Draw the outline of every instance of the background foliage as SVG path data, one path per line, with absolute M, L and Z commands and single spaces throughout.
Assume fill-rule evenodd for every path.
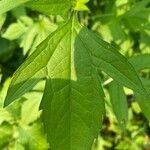
M 27 150 L 25 149 L 34 150 L 48 150 L 48 145 L 43 131 L 43 127 L 40 118 L 41 113 L 38 109 L 41 99 L 44 85 L 44 81 L 42 81 L 31 91 L 6 108 L 3 108 L 3 105 L 7 90 L 11 80 L 11 77 L 14 72 L 25 59 L 34 51 L 36 46 L 42 41 L 51 33 L 56 30 L 63 20 L 60 16 L 51 16 L 42 14 L 25 7 L 26 6 L 22 5 L 17 7 L 6 13 L 0 15 L 0 82 L 0 149 L 19 150 Z M 102 38 L 117 47 L 120 47 L 120 52 L 128 58 L 138 72 L 147 90 L 150 91 L 150 4 L 149 0 L 91 0 L 88 4 L 89 12 L 80 12 L 79 17 L 81 22 L 87 26 L 91 30 L 99 32 Z M 93 145 L 93 150 L 113 149 L 130 150 L 136 150 L 141 149 L 150 150 L 150 129 L 148 120 L 150 120 L 150 103 L 142 103 L 142 97 L 134 95 L 132 91 L 126 88 L 123 89 L 109 78 L 104 72 L 100 74 L 105 89 L 106 99 L 106 117 L 105 115 L 103 126 L 98 139 L 96 139 Z M 115 109 L 115 101 L 121 105 L 116 105 L 116 109 L 112 110 L 112 105 Z M 122 107 L 128 107 L 128 109 L 123 109 L 125 112 L 120 111 Z M 117 117 L 117 109 L 120 114 L 116 120 L 115 113 Z M 135 100 L 142 104 L 140 108 Z M 146 118 L 141 112 L 142 108 Z

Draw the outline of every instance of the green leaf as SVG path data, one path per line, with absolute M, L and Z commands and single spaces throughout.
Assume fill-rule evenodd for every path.
M 0 149 L 3 149 L 5 146 L 6 145 L 11 141 L 13 137 L 12 138 L 13 134 L 13 126 L 6 122 L 3 122 L 0 126 Z
M 26 31 L 23 35 L 22 38 L 20 46 L 23 47 L 24 53 L 25 55 L 30 49 L 30 53 L 32 53 L 35 49 L 41 42 L 41 41 L 45 40 L 47 36 L 51 33 L 56 30 L 57 26 L 54 24 L 50 22 L 48 18 L 42 16 L 38 21 L 33 23 Z
M 137 71 L 139 71 L 145 69 L 150 69 L 150 55 L 146 54 L 142 55 L 136 56 L 135 57 L 131 57 L 129 60 L 133 65 Z M 136 99 L 142 111 L 148 120 L 150 121 L 150 98 L 146 98 L 141 95 L 137 93 L 136 94 Z M 142 82 L 149 95 L 150 95 L 150 83 L 149 79 L 146 79 L 142 78 Z
M 7 39 L 12 40 L 19 38 L 25 31 L 25 27 L 20 23 L 13 23 L 13 25 L 12 23 L 4 33 L 2 36 L 2 37 Z
M 18 7 L 17 7 L 11 11 L 12 15 L 17 19 L 20 19 L 22 17 L 27 16 L 27 12 L 24 6 L 22 5 Z
M 105 72 L 115 80 L 121 84 L 126 86 L 129 88 L 130 88 L 138 93 L 139 93 L 145 97 L 148 97 L 147 93 L 144 88 L 135 70 L 131 64 L 130 64 L 126 58 L 119 53 L 118 54 L 118 49 L 110 44 L 102 40 L 99 35 L 95 33 L 90 31 L 86 28 L 84 28 L 80 33 L 79 35 L 81 35 L 87 49 L 91 52 L 91 56 L 93 61 L 93 65 L 99 69 L 103 70 Z
M 19 135 L 18 142 L 22 144 L 22 146 L 23 144 L 25 149 L 34 150 L 46 150 L 48 149 L 48 145 L 45 139 L 40 125 L 38 124 L 33 123 L 35 124 L 28 126 L 25 128 L 19 128 Z
M 141 71 L 141 70 L 150 68 L 150 55 L 148 54 L 143 54 L 145 55 L 140 55 L 132 57 L 129 59 L 130 62 L 134 67 L 137 71 Z
M 148 120 L 149 122 L 150 120 L 150 108 L 149 110 L 150 106 L 150 98 L 147 98 L 147 99 L 142 96 L 138 94 L 136 94 L 136 100 L 138 103 L 143 113 Z M 149 94 L 150 96 L 150 80 L 148 79 L 142 79 L 142 82 L 144 86 Z
M 138 2 L 132 7 L 131 8 L 131 9 L 125 13 L 123 17 L 124 17 L 124 18 L 127 22 L 127 26 L 130 27 L 131 27 L 131 29 L 136 31 L 140 29 L 141 31 L 141 29 L 145 30 L 145 25 L 148 24 L 149 21 L 150 7 L 148 7 L 149 3 L 149 0 L 143 0 Z
M 48 15 L 59 15 L 66 16 L 69 11 L 71 8 L 71 4 L 72 4 L 71 0 L 56 0 L 58 1 L 54 0 L 33 0 L 31 1 L 27 3 L 26 2 L 26 6 L 32 9 Z
M 117 81 L 133 89 L 145 96 L 147 94 L 143 88 L 141 83 L 134 69 L 122 55 L 118 53 L 116 49 L 109 44 L 105 42 L 97 35 L 89 30 L 85 27 L 79 25 L 77 20 L 73 17 L 69 21 L 54 32 L 44 41 L 38 46 L 36 51 L 32 54 L 18 70 L 13 77 L 5 102 L 5 106 L 7 105 L 34 87 L 41 79 L 46 77 L 46 84 L 41 105 L 41 109 L 43 109 L 43 118 L 45 129 L 51 149 L 54 150 L 64 150 L 76 149 L 81 150 L 85 149 L 90 150 L 94 139 L 97 137 L 104 111 L 104 96 L 98 73 L 99 68 L 103 70 Z
M 86 51 L 86 47 L 81 47 L 83 45 L 82 41 L 78 37 L 77 41 L 75 40 L 77 33 L 72 29 L 74 22 L 70 21 L 51 35 L 39 46 L 37 51 L 29 58 L 19 70 L 16 74 L 13 81 L 7 98 L 6 103 L 26 92 L 24 91 L 31 89 L 32 83 L 37 83 L 42 76 L 43 71 L 43 75 L 47 76 L 47 81 L 46 85 L 42 104 L 41 108 L 43 109 L 43 118 L 49 141 L 52 149 L 57 150 L 60 146 L 62 150 L 77 149 L 81 150 L 86 147 L 86 149 L 90 149 L 92 145 L 94 138 L 97 136 L 104 109 L 103 91 L 100 86 L 98 75 L 96 70 L 91 63 L 90 56 Z M 54 98 L 49 99 L 49 95 L 55 95 Z M 54 109 L 51 109 L 50 105 L 52 104 Z M 51 87 L 52 85 L 54 88 L 51 92 Z M 28 71 L 32 68 L 32 72 Z M 46 94 L 48 90 L 48 97 Z M 61 102 L 61 108 L 59 103 Z M 49 124 L 46 124 L 48 120 Z M 82 139 L 78 138 L 82 136 Z M 27 73 L 25 76 L 25 71 Z
M 123 87 L 121 86 L 117 83 L 113 81 L 113 82 L 110 83 L 109 86 L 110 99 L 112 106 L 112 108 L 118 121 L 119 125 L 123 131 L 125 130 L 128 119 L 128 108 L 126 96 L 124 92 Z
M 1 14 L 0 17 L 0 31 L 6 19 L 6 14 Z
M 89 0 L 76 0 L 79 2 L 85 4 L 89 2 Z
M 31 92 L 25 95 L 25 96 L 28 100 L 22 103 L 21 112 L 21 118 L 19 122 L 21 126 L 26 126 L 32 123 L 39 118 L 40 114 L 39 107 L 41 101 L 42 95 L 43 94 L 35 92 Z
M 14 100 L 18 98 L 31 89 L 43 78 L 47 75 L 47 65 L 53 54 L 53 53 L 57 47 L 57 43 L 59 43 L 63 37 L 67 32 L 68 28 L 63 28 L 62 30 L 61 26 L 57 31 L 53 33 L 37 47 L 37 49 L 28 59 L 18 70 L 14 75 L 13 79 L 10 86 L 5 103 L 6 104 L 7 102 L 7 105 L 13 101 Z M 59 36 L 56 34 L 58 31 Z
M 140 36 L 140 48 L 142 52 L 142 53 L 146 53 L 149 54 L 150 50 L 150 33 L 146 32 L 142 32 Z M 150 22 L 149 25 L 150 27 Z
M 0 120 L 0 126 L 4 121 L 11 122 L 13 120 L 12 115 L 5 109 L 0 109 L 0 117 L 1 115 Z
M 28 99 L 22 98 L 19 99 L 12 104 L 7 107 L 6 106 L 6 110 L 10 113 L 14 120 L 19 120 L 21 117 L 21 110 L 23 102 L 27 100 Z
M 30 0 L 1 0 L 0 3 L 0 14 L 2 14 L 16 7 L 29 1 Z
M 1 64 L 3 62 L 5 62 L 11 58 L 15 47 L 15 44 L 10 42 L 10 41 L 3 38 L 0 38 L 0 60 Z
M 33 21 L 30 17 L 24 16 L 20 16 L 18 20 L 17 18 L 17 22 L 15 23 L 10 24 L 6 30 L 2 35 L 2 37 L 10 40 L 14 40 L 19 38 L 27 32 L 32 25 L 33 27 Z M 32 41 L 31 39 L 30 41 Z
M 109 26 L 111 33 L 112 36 L 114 41 L 118 42 L 119 43 L 120 43 L 126 40 L 126 33 L 125 35 L 124 29 L 122 29 L 120 20 L 118 18 L 116 19 L 117 18 L 113 18 L 108 25 L 109 25 Z
M 89 10 L 87 6 L 85 4 L 90 0 L 77 0 L 76 5 L 75 3 L 76 7 L 75 5 L 74 10 L 82 11 L 86 10 L 84 11 L 88 11 Z

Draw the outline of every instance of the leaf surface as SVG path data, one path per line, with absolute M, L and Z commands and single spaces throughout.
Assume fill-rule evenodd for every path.
M 94 139 L 97 135 L 100 125 L 102 118 L 104 107 L 103 93 L 102 88 L 98 85 L 100 85 L 97 73 L 95 67 L 92 66 L 90 55 L 86 52 L 86 48 L 83 45 L 82 41 L 79 39 L 77 34 L 74 29 L 74 22 L 68 22 L 60 31 L 67 30 L 67 33 L 63 32 L 64 36 L 58 44 L 50 60 L 47 65 L 47 69 L 48 75 L 47 77 L 45 89 L 41 106 L 41 109 L 43 109 L 43 119 L 45 123 L 45 127 L 50 145 L 51 149 L 58 150 L 61 148 L 63 150 L 84 150 L 82 149 L 90 150 Z M 55 35 L 60 36 L 59 31 Z
M 73 17 L 69 21 L 54 32 L 44 41 L 38 46 L 36 51 L 32 54 L 18 70 L 15 74 L 13 78 L 4 104 L 7 105 L 34 87 L 42 78 L 46 78 L 46 84 L 40 108 L 43 110 L 43 120 L 49 143 L 52 150 L 90 150 L 94 139 L 97 137 L 104 111 L 104 96 L 98 73 L 99 68 L 103 70 L 116 80 L 122 83 L 144 95 L 146 95 L 141 83 L 134 69 L 128 61 L 111 46 L 85 27 L 79 25 L 78 21 Z
M 30 0 L 1 0 L 0 3 L 0 14 L 2 14 L 16 7 L 29 1 Z
M 59 15 L 66 16 L 68 12 L 71 8 L 72 2 L 72 0 L 56 0 L 58 1 L 54 0 L 33 0 L 31 1 L 27 3 L 26 2 L 26 6 L 32 9 L 48 15 Z
M 145 98 L 139 94 L 136 94 L 136 100 L 138 103 L 143 113 L 148 120 L 149 122 L 150 120 L 150 108 L 149 110 L 150 106 L 150 98 Z M 150 96 L 150 83 L 149 79 L 142 79 L 142 82 L 144 86 L 149 94 Z
M 145 25 L 149 23 L 149 15 L 150 13 L 149 0 L 143 0 L 138 2 L 132 7 L 131 8 L 131 9 L 125 13 L 123 17 L 124 17 L 124 19 L 128 22 L 126 22 L 128 27 L 131 27 L 131 29 L 136 31 L 140 29 L 140 31 L 143 30 L 147 29 L 144 27 L 146 27 Z
M 86 28 L 83 28 L 81 32 L 80 30 L 79 36 L 82 41 L 83 41 L 84 45 L 89 53 L 90 53 L 92 60 L 92 64 L 98 69 L 102 70 L 115 80 L 121 84 L 126 86 L 129 88 L 130 88 L 138 93 L 139 93 L 145 97 L 148 97 L 148 95 L 139 78 L 133 66 L 129 63 L 127 59 L 118 52 L 118 49 L 117 49 L 110 44 L 102 40 L 98 34 L 93 32 L 92 32 Z
M 142 82 L 144 86 L 147 91 L 148 95 L 149 93 L 149 98 L 146 98 L 141 95 L 137 93 L 136 94 L 136 99 L 142 111 L 148 120 L 150 121 L 150 108 L 149 110 L 150 106 L 150 83 L 149 79 L 141 78 Z M 139 71 L 140 71 L 144 69 L 150 69 L 150 55 L 148 54 L 143 54 L 145 55 L 134 56 L 136 57 L 131 57 L 129 60 L 138 72 Z
M 126 96 L 123 90 L 123 87 L 121 86 L 117 83 L 113 81 L 113 82 L 110 83 L 109 87 L 110 99 L 112 106 L 112 108 L 119 124 L 119 125 L 124 132 L 125 130 L 125 129 L 128 119 L 128 108 Z
M 19 69 L 15 74 L 12 82 L 5 102 L 8 104 L 13 100 L 24 93 L 28 90 L 32 88 L 32 84 L 33 85 L 39 81 L 39 80 L 44 74 L 47 78 L 45 89 L 41 106 L 43 110 L 43 118 L 45 126 L 46 131 L 48 136 L 48 140 L 52 149 L 57 150 L 61 149 L 63 150 L 78 149 L 80 150 L 85 149 L 89 150 L 92 145 L 94 138 L 96 138 L 101 123 L 104 107 L 103 92 L 99 82 L 99 78 L 95 68 L 91 62 L 90 54 L 86 53 L 86 49 L 83 45 L 82 41 L 77 37 L 77 33 L 73 29 L 73 24 L 70 20 L 67 24 L 60 28 L 46 39 L 40 46 L 39 44 L 38 50 L 34 53 L 29 58 Z
M 33 150 L 47 150 L 48 148 L 48 144 L 47 144 L 45 139 L 40 125 L 35 123 L 31 124 L 33 125 L 27 126 L 24 128 L 21 127 L 17 130 L 19 131 L 19 135 L 18 140 L 20 144 L 25 145 L 24 147 L 26 146 L 28 149 Z M 18 149 L 20 150 L 19 147 Z
M 150 55 L 149 54 L 145 54 L 143 55 L 139 55 L 135 57 L 131 57 L 129 60 L 130 62 L 134 67 L 137 71 L 141 71 L 141 70 L 150 68 Z

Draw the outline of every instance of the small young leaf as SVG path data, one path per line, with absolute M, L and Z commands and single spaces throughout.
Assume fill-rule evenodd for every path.
M 75 5 L 76 5 L 74 9 L 74 10 L 83 11 L 88 11 L 89 10 L 87 6 L 85 4 L 90 0 L 77 0 Z
M 7 39 L 12 40 L 19 38 L 25 31 L 25 28 L 22 24 L 18 23 L 13 23 L 13 25 L 12 23 L 4 33 L 2 36 L 2 37 Z
M 150 108 L 149 110 L 150 106 L 150 98 L 147 98 L 147 99 L 142 96 L 138 94 L 136 94 L 136 99 L 143 113 L 148 120 L 149 122 L 150 120 Z M 149 79 L 142 79 L 142 82 L 145 88 L 149 94 L 150 96 L 150 83 Z

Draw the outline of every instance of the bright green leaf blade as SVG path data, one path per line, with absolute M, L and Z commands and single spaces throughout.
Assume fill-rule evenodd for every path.
M 112 108 L 118 121 L 119 125 L 123 131 L 125 130 L 127 121 L 128 121 L 128 108 L 126 96 L 123 90 L 123 87 L 119 85 L 119 84 L 114 81 L 110 83 L 109 86 L 110 99 L 112 106 Z
M 14 40 L 20 37 L 25 31 L 25 27 L 23 25 L 16 23 L 14 23 L 10 25 L 7 29 L 2 36 L 2 37 L 10 40 Z
M 48 15 L 59 15 L 66 16 L 68 12 L 71 8 L 71 0 L 33 0 L 30 2 L 26 3 L 26 6 L 32 9 Z
M 61 147 L 61 150 L 84 150 L 82 149 L 90 150 L 94 139 L 98 134 L 98 132 L 102 118 L 104 107 L 103 92 L 99 82 L 98 76 L 96 70 L 92 65 L 90 56 L 87 51 L 78 35 L 74 30 L 74 26 L 77 25 L 71 22 L 63 28 L 67 28 L 67 32 L 62 39 L 55 50 L 52 57 L 47 66 L 48 70 L 48 75 L 42 102 L 41 107 L 43 110 L 43 119 L 50 146 L 52 150 L 59 150 Z M 57 36 L 60 36 L 58 31 Z M 81 30 L 81 27 L 78 29 Z
M 74 10 L 81 11 L 89 11 L 88 7 L 83 3 L 77 2 L 76 6 L 75 6 Z
M 59 43 L 67 31 L 67 29 L 61 30 L 61 28 L 56 31 L 59 33 L 59 38 L 56 34 L 55 36 L 55 32 L 51 35 L 38 46 L 36 51 L 29 57 L 25 63 L 21 65 L 21 66 L 16 72 L 13 77 L 12 81 L 8 90 L 8 93 L 5 102 L 5 106 L 9 104 L 21 96 L 25 93 L 32 89 L 40 80 L 46 76 L 47 72 L 46 66 L 57 46 L 57 43 Z
M 104 101 L 100 94 L 103 92 L 96 89 L 94 91 L 94 84 L 91 79 L 86 80 L 82 78 L 83 81 L 79 80 L 80 81 L 74 81 L 58 79 L 51 80 L 47 80 L 45 89 L 41 108 L 43 109 L 43 115 L 42 115 L 45 127 L 45 130 L 47 134 L 48 140 L 50 142 L 50 146 L 52 150 L 59 150 L 61 146 L 61 150 L 84 150 L 82 149 L 90 150 L 94 139 L 97 137 L 100 126 L 102 122 L 102 117 L 104 108 Z
M 80 31 L 79 35 L 83 42 L 85 47 L 87 48 L 87 50 L 91 56 L 93 65 L 98 69 L 100 69 L 107 73 L 110 76 L 115 80 L 120 83 L 132 89 L 138 93 L 139 93 L 145 97 L 148 97 L 147 93 L 142 84 L 135 70 L 125 57 L 120 54 L 117 49 L 108 43 L 102 40 L 99 35 L 92 32 L 86 28 L 83 28 L 82 31 Z
M 41 107 L 43 110 L 43 118 L 45 127 L 50 144 L 52 150 L 60 150 L 58 149 L 65 150 L 75 149 L 81 150 L 85 149 L 90 150 L 94 139 L 98 135 L 98 131 L 100 127 L 102 121 L 102 117 L 104 110 L 104 102 L 103 98 L 104 96 L 99 80 L 96 68 L 92 64 L 90 55 L 85 51 L 87 51 L 78 35 L 74 30 L 75 23 L 70 21 L 66 25 L 59 29 L 47 38 L 38 48 L 36 52 L 31 55 L 28 59 L 20 68 L 14 76 L 6 99 L 6 104 L 8 104 L 14 100 L 18 95 L 22 95 L 26 90 L 30 88 L 29 85 L 30 81 L 41 78 L 41 74 L 35 75 L 40 70 L 45 66 L 45 75 L 48 79 L 46 85 L 42 103 Z M 29 72 L 30 69 L 33 72 Z M 81 27 L 78 28 L 81 30 Z
M 0 14 L 2 14 L 16 7 L 29 1 L 30 0 L 1 0 L 0 3 Z
M 37 49 L 18 70 L 14 76 L 4 105 L 7 105 L 33 87 L 38 82 L 40 78 L 47 77 L 45 89 L 41 106 L 43 110 L 43 119 L 49 142 L 52 150 L 63 150 L 84 150 L 82 149 L 90 150 L 94 139 L 97 136 L 104 110 L 104 102 L 103 98 L 104 96 L 102 88 L 101 88 L 98 76 L 97 69 L 102 69 L 119 82 L 126 85 L 145 95 L 145 91 L 134 69 L 127 60 L 112 47 L 86 28 L 81 26 L 73 19 L 57 30 L 38 46 Z

